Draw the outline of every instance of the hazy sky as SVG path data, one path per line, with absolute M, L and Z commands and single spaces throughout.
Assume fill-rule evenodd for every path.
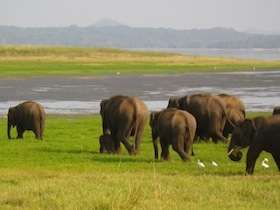
M 241 31 L 250 28 L 257 28 L 269 31 L 280 31 L 280 0 L 0 0 L 0 25 L 9 25 L 25 27 L 29 27 L 68 26 L 74 24 L 80 26 L 88 26 L 104 18 L 109 18 L 127 25 L 137 27 L 159 27 L 179 29 L 184 29 L 221 27 L 232 28 Z

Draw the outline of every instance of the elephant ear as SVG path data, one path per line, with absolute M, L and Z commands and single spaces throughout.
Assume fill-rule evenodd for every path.
M 169 102 L 167 108 L 177 108 L 177 110 L 180 106 L 179 102 L 179 98 L 177 97 L 171 97 L 169 100 Z
M 150 125 L 153 126 L 151 125 L 155 124 L 156 121 L 157 123 L 159 115 L 160 112 L 151 112 L 150 117 Z
M 240 122 L 240 127 L 244 134 L 247 138 L 248 140 L 247 144 L 250 144 L 252 137 L 256 130 L 256 128 L 254 120 L 249 119 L 245 119 L 241 124 Z
M 183 97 L 178 100 L 179 108 L 183 110 L 186 110 L 188 107 L 190 103 L 190 97 L 188 96 L 184 96 L 186 97 Z
M 105 108 L 109 100 L 107 99 L 105 99 L 101 101 L 100 104 L 100 115 L 103 116 Z
M 8 119 L 9 117 L 10 122 L 15 122 L 16 120 L 16 107 L 12 107 L 10 109 L 9 107 L 8 115 Z

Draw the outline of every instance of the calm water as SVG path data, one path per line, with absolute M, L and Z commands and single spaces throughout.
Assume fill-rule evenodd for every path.
M 0 115 L 5 116 L 9 107 L 14 106 L 23 101 L 28 100 L 33 100 L 42 104 L 45 108 L 47 113 L 52 114 L 56 113 L 61 114 L 93 114 L 99 112 L 99 104 L 101 100 L 117 94 L 123 94 L 138 97 L 146 103 L 150 111 L 159 110 L 166 107 L 170 97 L 175 96 L 182 96 L 190 94 L 205 92 L 217 94 L 218 93 L 227 93 L 235 95 L 242 99 L 248 112 L 257 111 L 267 111 L 271 112 L 274 107 L 280 105 L 280 70 L 267 71 L 242 72 L 226 73 L 215 73 L 179 74 L 149 75 L 135 76 L 118 74 L 120 75 L 92 77 L 68 77 L 64 78 L 60 77 L 16 79 L 12 79 L 0 80 Z

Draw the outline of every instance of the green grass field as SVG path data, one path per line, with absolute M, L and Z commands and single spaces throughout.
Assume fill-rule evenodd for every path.
M 182 162 L 177 153 L 170 149 L 172 161 L 168 162 L 160 161 L 154 161 L 151 131 L 147 123 L 141 146 L 141 153 L 137 156 L 130 156 L 123 147 L 123 155 L 99 154 L 99 144 L 98 139 L 102 131 L 101 126 L 101 119 L 99 115 L 48 115 L 43 141 L 35 140 L 33 132 L 25 132 L 23 140 L 8 140 L 6 132 L 7 128 L 7 118 L 0 118 L 0 209 L 175 209 L 280 209 L 280 203 L 280 174 L 270 154 L 263 152 L 256 163 L 254 176 L 245 176 L 245 166 L 246 148 L 241 162 L 232 162 L 227 156 L 227 148 L 228 144 L 198 143 L 194 145 L 195 155 L 189 163 Z M 2 46 L 0 50 L 0 78 L 29 77 L 27 76 L 88 75 L 113 74 L 120 71 L 127 74 L 144 73 L 151 74 L 169 72 L 190 72 L 243 70 L 280 68 L 280 61 L 264 61 L 196 56 L 183 56 L 178 54 L 128 51 L 111 49 L 77 48 L 56 47 Z M 270 168 L 266 169 L 261 167 L 261 161 L 265 156 L 269 159 Z M 205 170 L 198 168 L 196 160 L 200 159 L 206 166 Z M 218 163 L 217 169 L 211 166 L 212 159 Z M 267 115 L 271 113 L 258 113 L 255 115 Z M 14 128 L 12 136 L 17 136 Z M 249 113 L 249 117 L 256 116 Z
M 177 154 L 171 149 L 171 162 L 154 161 L 150 126 L 147 124 L 141 146 L 141 153 L 137 156 L 130 156 L 124 148 L 122 155 L 99 154 L 99 144 L 98 139 L 101 133 L 101 119 L 99 115 L 87 115 L 83 116 L 75 115 L 51 115 L 47 116 L 45 132 L 43 141 L 35 140 L 34 135 L 31 131 L 26 131 L 22 140 L 8 140 L 6 133 L 6 118 L 0 119 L 0 203 L 0 209 L 130 209 L 262 209 L 279 209 L 280 205 L 279 196 L 280 190 L 279 173 L 277 167 L 270 154 L 263 152 L 256 163 L 255 174 L 251 176 L 245 176 L 245 154 L 241 162 L 232 162 L 227 156 L 227 144 L 199 143 L 194 144 L 195 155 L 189 163 L 183 163 Z M 265 156 L 269 159 L 270 168 L 266 169 L 261 167 L 261 161 Z M 198 158 L 206 165 L 206 169 L 200 169 L 197 165 Z M 218 163 L 218 167 L 214 168 L 211 164 L 212 159 Z M 12 136 L 17 136 L 14 128 Z M 265 116 L 270 113 L 260 113 Z
M 223 58 L 199 56 L 186 56 L 178 54 L 153 52 L 142 52 L 112 49 L 82 48 L 60 47 L 9 46 L 0 46 L 0 77 L 27 76 L 79 75 L 83 74 L 92 75 L 108 74 L 120 72 L 129 74 L 134 73 L 144 73 L 149 74 L 171 72 L 189 72 L 243 70 L 263 69 L 280 68 L 280 61 L 269 61 Z

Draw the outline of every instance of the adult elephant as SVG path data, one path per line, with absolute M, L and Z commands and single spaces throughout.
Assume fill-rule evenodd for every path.
M 246 174 L 253 174 L 254 169 L 256 161 L 261 152 L 264 151 L 271 153 L 277 165 L 279 170 L 280 170 L 280 116 L 276 115 L 265 117 L 263 116 L 252 119 L 247 119 L 237 124 L 233 131 L 230 143 L 228 149 L 228 155 L 231 160 L 235 161 L 239 161 L 242 157 L 242 153 L 240 150 L 248 146 L 250 147 L 247 153 L 246 166 Z
M 193 115 L 196 119 L 197 123 L 197 130 L 196 135 L 207 139 L 211 137 L 213 142 L 217 143 L 219 139 L 224 142 L 228 140 L 222 134 L 227 119 L 231 123 L 232 128 L 234 126 L 229 119 L 227 113 L 225 106 L 225 102 L 218 96 L 205 93 L 200 94 L 196 94 L 183 97 L 179 98 L 178 97 L 170 98 L 168 105 L 168 109 L 172 107 L 187 111 Z
M 235 96 L 226 94 L 222 93 L 224 94 L 220 94 L 217 96 L 221 97 L 226 104 L 226 108 L 228 117 L 231 122 L 235 125 L 240 121 L 243 121 L 245 118 L 246 117 L 245 106 L 241 99 Z M 223 137 L 224 135 L 227 139 L 230 133 L 232 133 L 234 128 L 228 120 L 227 119 L 223 132 Z
M 195 136 L 196 128 L 196 121 L 193 115 L 192 115 L 186 111 L 180 110 L 173 108 L 168 108 L 158 112 L 152 112 L 150 115 L 150 124 L 152 131 L 152 136 L 154 148 L 154 153 L 156 161 L 158 158 L 158 137 L 159 137 L 162 150 L 161 157 L 165 160 L 170 160 L 169 149 L 169 145 L 172 145 L 173 150 L 177 152 L 183 161 L 190 161 L 190 155 L 192 148 L 192 144 Z
M 9 108 L 8 115 L 8 123 L 7 130 L 8 138 L 11 139 L 10 130 L 11 130 L 11 126 L 16 126 L 18 135 L 17 136 L 18 139 L 23 137 L 23 133 L 27 130 L 31 130 L 35 133 L 36 139 L 41 140 L 43 139 L 43 135 L 45 122 L 45 112 L 43 106 L 35 102 L 31 101 L 26 101 L 14 107 Z
M 280 114 L 280 106 L 276 106 L 278 107 L 275 107 L 272 114 L 274 115 L 279 114 Z
M 122 142 L 130 154 L 138 154 L 140 150 L 140 145 L 142 137 L 145 127 L 148 116 L 148 110 L 144 102 L 137 98 L 133 97 L 125 96 L 121 95 L 117 95 L 101 101 L 100 106 L 100 112 L 102 119 L 103 135 L 110 132 L 115 143 L 118 154 L 120 150 L 120 142 Z M 131 145 L 129 141 L 130 136 L 134 136 L 135 145 Z

